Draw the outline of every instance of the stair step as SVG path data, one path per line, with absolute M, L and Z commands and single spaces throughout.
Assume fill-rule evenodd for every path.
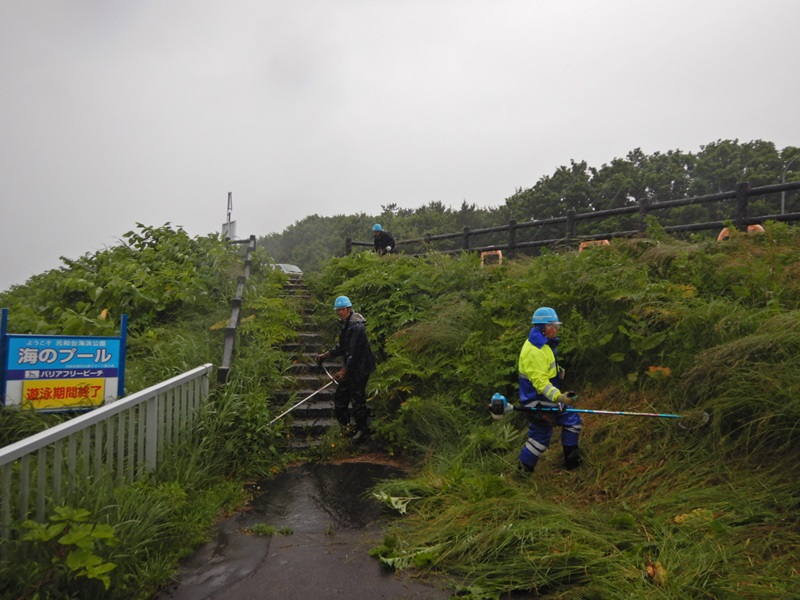
M 332 381 L 326 375 L 317 372 L 313 373 L 305 372 L 294 372 L 288 378 L 290 382 L 294 383 L 293 387 L 312 388 L 317 389 Z
M 280 347 L 282 351 L 294 357 L 298 357 L 308 353 L 314 353 L 312 354 L 322 353 L 325 349 L 322 343 L 308 343 L 304 341 L 295 341 L 291 342 L 284 342 Z
M 305 403 L 293 410 L 291 414 L 295 415 L 295 418 L 304 419 L 318 420 L 331 418 L 333 414 L 334 408 L 333 401 L 328 402 L 316 403 Z
M 301 332 L 297 334 L 300 341 L 308 343 L 311 342 L 318 343 L 322 343 L 323 339 L 321 334 L 317 332 L 311 332 L 305 333 Z
M 330 380 L 320 366 L 319 368 L 317 364 L 313 359 L 308 361 L 304 360 L 299 360 L 293 363 L 284 369 L 284 374 L 291 377 L 302 374 L 306 374 L 310 373 L 319 375 L 326 382 Z M 325 361 L 323 364 L 331 374 L 341 368 L 341 364 L 333 362 Z
M 291 424 L 289 429 L 294 437 L 311 436 L 318 437 L 324 435 L 330 428 L 336 425 L 336 421 L 332 419 L 294 419 Z
M 304 389 L 290 390 L 284 389 L 274 392 L 273 396 L 278 404 L 285 404 L 292 401 L 298 402 L 316 392 L 317 392 L 315 398 L 322 400 L 332 399 L 335 392 L 333 385 L 323 390 L 315 389 Z

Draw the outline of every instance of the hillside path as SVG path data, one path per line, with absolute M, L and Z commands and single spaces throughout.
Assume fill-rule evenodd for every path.
M 390 517 L 378 503 L 364 495 L 377 480 L 400 476 L 401 470 L 384 463 L 370 462 L 370 457 L 360 456 L 357 461 L 334 464 L 308 464 L 293 468 L 271 480 L 259 483 L 252 502 L 237 514 L 218 523 L 212 540 L 205 544 L 182 565 L 176 583 L 158 595 L 157 600 L 259 600 L 270 599 L 295 600 L 322 600 L 348 598 L 354 600 L 441 600 L 451 597 L 449 592 L 396 573 L 368 554 L 369 549 L 379 544 Z M 292 530 L 290 535 L 263 536 L 247 532 L 257 524 Z

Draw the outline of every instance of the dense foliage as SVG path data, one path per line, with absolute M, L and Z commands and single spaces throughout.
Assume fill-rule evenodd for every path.
M 124 234 L 122 243 L 94 253 L 89 253 L 75 260 L 62 257 L 63 266 L 32 277 L 26 284 L 15 286 L 0 295 L 0 305 L 10 309 L 10 325 L 14 330 L 31 333 L 77 335 L 99 335 L 118 331 L 120 314 L 128 313 L 130 329 L 137 331 L 168 323 L 181 316 L 181 311 L 207 312 L 216 310 L 232 296 L 238 259 L 234 250 L 215 235 L 191 239 L 181 228 L 173 229 L 167 224 L 161 227 L 138 225 L 138 229 Z
M 212 398 L 195 424 L 194 436 L 166 457 L 157 471 L 131 485 L 94 485 L 79 506 L 56 507 L 46 526 L 28 522 L 19 533 L 22 540 L 9 543 L 4 549 L 8 558 L 0 567 L 0 597 L 148 599 L 171 578 L 179 559 L 207 538 L 211 526 L 222 510 L 231 510 L 245 501 L 243 479 L 268 476 L 292 456 L 275 448 L 279 429 L 265 427 L 273 413 L 263 400 L 279 384 L 287 359 L 277 346 L 292 335 L 300 318 L 297 305 L 282 296 L 285 275 L 262 267 L 266 257 L 256 255 L 246 289 L 234 375 L 225 387 L 212 389 Z M 236 249 L 216 236 L 190 238 L 179 228 L 141 226 L 126 235 L 123 244 L 71 261 L 64 259 L 65 267 L 35 277 L 0 296 L 3 306 L 9 307 L 9 327 L 14 332 L 83 335 L 118 334 L 120 314 L 129 314 L 127 392 L 138 390 L 205 363 L 217 363 L 222 355 L 223 331 L 230 319 L 230 302 L 244 262 Z M 27 410 L 0 410 L 0 443 L 7 444 L 61 421 L 69 415 L 40 415 Z
M 471 598 L 498 598 L 515 589 L 535 590 L 550 598 L 779 598 L 796 596 L 800 534 L 796 514 L 800 499 L 794 485 L 799 469 L 800 376 L 793 367 L 800 358 L 800 232 L 783 224 L 767 223 L 765 234 L 735 234 L 727 242 L 671 239 L 655 227 L 644 237 L 578 252 L 553 252 L 483 268 L 474 256 L 379 257 L 364 253 L 330 261 L 315 282 L 326 305 L 335 294 L 346 293 L 368 320 L 368 328 L 384 359 L 370 385 L 378 429 L 391 449 L 414 456 L 422 466 L 414 478 L 384 484 L 377 495 L 407 515 L 374 553 L 391 566 L 444 576 Z M 570 386 L 580 391 L 580 408 L 685 414 L 685 425 L 698 425 L 691 416 L 709 412 L 711 422 L 699 429 L 683 429 L 673 421 L 587 415 L 583 444 L 587 464 L 577 472 L 561 472 L 557 438 L 532 479 L 518 476 L 515 462 L 525 436 L 522 415 L 494 423 L 485 408 L 496 390 L 516 398 L 516 358 L 530 326 L 530 314 L 539 305 L 555 306 L 563 322 L 560 349 Z
M 405 515 L 372 553 L 389 566 L 440 576 L 468 598 L 505 598 L 515 590 L 531 590 L 547 598 L 782 598 L 799 596 L 798 457 L 800 400 L 800 234 L 797 227 L 767 222 L 764 234 L 733 233 L 728 241 L 671 238 L 653 221 L 646 235 L 583 251 L 557 249 L 483 268 L 475 255 L 379 256 L 364 251 L 342 258 L 344 238 L 367 239 L 374 221 L 405 238 L 562 214 L 566 209 L 601 210 L 647 198 L 655 200 L 728 190 L 745 176 L 754 185 L 797 179 L 796 147 L 777 151 L 771 143 L 719 141 L 695 155 L 679 152 L 648 156 L 637 150 L 596 170 L 575 162 L 488 211 L 464 204 L 455 212 L 436 202 L 414 211 L 386 205 L 379 216 L 310 217 L 261 241 L 275 260 L 303 266 L 324 327 L 333 327 L 329 305 L 335 296 L 346 293 L 365 317 L 380 363 L 369 389 L 377 438 L 391 452 L 414 459 L 417 468 L 407 478 L 381 484 L 375 494 Z M 262 254 L 248 283 L 233 379 L 214 394 L 198 425 L 198 435 L 146 480 L 99 493 L 50 516 L 51 526 L 76 529 L 69 539 L 88 546 L 80 561 L 66 564 L 73 547 L 55 549 L 51 529 L 34 527 L 0 570 L 0 587 L 22 597 L 147 598 L 172 575 L 178 558 L 206 538 L 214 516 L 242 501 L 242 478 L 264 476 L 294 458 L 278 450 L 281 425 L 267 427 L 277 408 L 269 400 L 288 362 L 278 346 L 293 336 L 302 309 L 282 294 L 283 274 L 261 268 Z M 219 357 L 241 256 L 215 236 L 191 239 L 180 229 L 139 226 L 120 245 L 81 257 L 0 295 L 12 332 L 103 334 L 117 331 L 122 312 L 130 317 L 128 389 L 133 391 Z M 494 391 L 516 399 L 516 359 L 534 308 L 553 305 L 564 322 L 559 350 L 569 386 L 579 391 L 582 408 L 711 415 L 705 427 L 684 429 L 673 421 L 586 415 L 582 443 L 586 464 L 576 472 L 561 471 L 556 439 L 532 478 L 519 477 L 515 464 L 526 430 L 520 413 L 494 422 L 485 407 Z M 11 410 L 0 414 L 4 444 L 47 426 L 56 418 Z M 721 218 L 712 206 L 702 215 L 695 206 L 671 217 L 696 221 Z M 789 210 L 800 210 L 798 195 L 789 195 Z
M 651 203 L 734 190 L 739 182 L 749 182 L 752 187 L 800 180 L 800 147 L 787 147 L 779 151 L 773 143 L 759 140 L 743 143 L 736 140 L 720 140 L 703 146 L 698 153 L 672 151 L 647 154 L 638 148 L 599 167 L 590 166 L 584 161 L 571 161 L 570 166 L 561 166 L 551 175 L 542 177 L 531 187 L 518 189 L 509 198 L 497 199 L 496 208 L 482 208 L 463 202 L 458 209 L 449 208 L 440 201 L 430 202 L 416 209 L 399 207 L 395 204 L 383 205 L 380 214 L 337 215 L 332 217 L 309 216 L 281 232 L 268 235 L 258 240 L 277 261 L 297 264 L 306 271 L 317 271 L 327 258 L 345 254 L 345 238 L 371 243 L 371 227 L 376 221 L 392 231 L 399 240 L 421 239 L 430 234 L 458 233 L 466 227 L 475 229 L 506 225 L 512 218 L 519 223 L 564 216 L 568 210 L 584 213 L 630 206 L 645 200 Z M 730 203 L 717 202 L 662 210 L 657 213 L 662 225 L 723 221 L 734 217 Z M 582 222 L 581 235 L 638 229 L 638 214 Z M 556 239 L 564 237 L 564 226 L 519 229 L 517 242 Z M 752 199 L 749 210 L 750 217 L 780 213 L 780 193 Z M 473 246 L 504 242 L 506 235 L 484 234 L 476 237 Z M 785 212 L 800 212 L 800 194 L 788 193 L 785 197 Z M 434 248 L 440 251 L 461 248 L 461 239 L 437 241 Z M 410 252 L 420 252 L 422 245 L 400 246 Z

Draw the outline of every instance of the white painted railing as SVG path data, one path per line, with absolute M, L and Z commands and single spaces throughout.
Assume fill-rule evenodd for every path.
M 62 502 L 84 486 L 101 480 L 119 483 L 130 482 L 157 467 L 166 447 L 185 441 L 198 410 L 208 397 L 210 373 L 214 365 L 206 364 L 192 370 L 0 449 L 0 541 L 9 539 L 12 525 L 31 518 L 44 522 L 48 507 Z

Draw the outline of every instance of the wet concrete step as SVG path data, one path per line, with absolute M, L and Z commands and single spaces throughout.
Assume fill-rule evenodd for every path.
M 319 419 L 300 419 L 294 418 L 290 424 L 290 430 L 294 438 L 306 436 L 311 436 L 317 438 L 322 436 L 332 427 L 336 426 L 336 422 L 333 418 Z
M 327 381 L 330 380 L 321 367 L 318 366 L 313 358 L 316 354 L 304 354 L 296 359 L 296 361 L 283 370 L 283 374 L 293 377 L 297 375 L 309 373 L 316 374 Z M 325 360 L 323 364 L 331 374 L 341 369 L 341 363 Z
M 328 349 L 320 342 L 318 343 L 309 342 L 304 340 L 296 340 L 296 341 L 281 343 L 280 349 L 287 354 L 294 358 L 299 358 L 304 355 L 309 354 L 315 355 L 323 352 Z
M 316 392 L 318 392 L 310 402 L 315 399 L 322 400 L 332 400 L 335 390 L 334 386 L 330 386 L 322 391 L 318 388 L 312 389 L 307 388 L 291 390 L 287 389 L 279 390 L 273 393 L 273 397 L 276 403 L 281 404 L 285 404 L 291 402 L 298 402 Z
M 321 334 L 317 332 L 298 332 L 298 341 L 299 341 L 308 345 L 318 345 L 323 343 L 323 338 Z
M 295 415 L 295 419 L 308 419 L 313 420 L 328 419 L 332 418 L 334 407 L 333 400 L 326 401 L 314 402 L 312 400 L 299 406 L 289 414 Z
M 300 393 L 300 390 L 310 390 L 310 393 L 322 388 L 327 384 L 333 384 L 319 393 L 324 394 L 328 389 L 332 395 L 338 385 L 326 375 L 315 372 L 309 372 L 297 371 L 290 376 L 284 375 L 285 382 L 281 387 L 281 391 L 290 391 Z M 333 370 L 332 374 L 337 371 Z

